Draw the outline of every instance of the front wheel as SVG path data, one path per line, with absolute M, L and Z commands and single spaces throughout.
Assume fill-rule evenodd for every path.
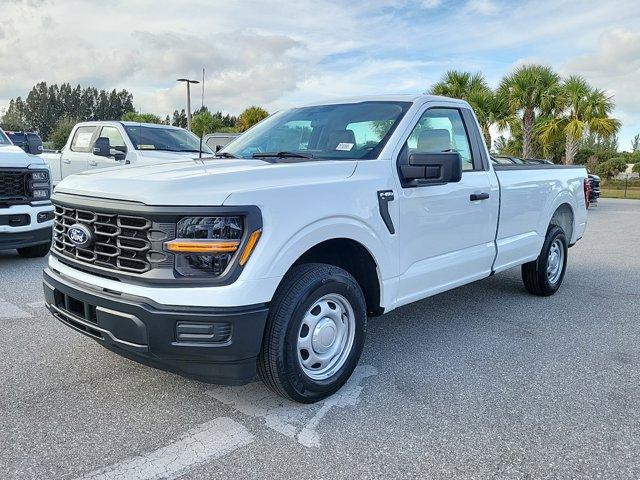
M 287 275 L 278 289 L 271 305 L 261 352 L 258 358 L 258 373 L 266 385 L 275 392 L 292 400 L 304 403 L 313 403 L 333 394 L 346 382 L 355 368 L 362 352 L 366 328 L 366 306 L 364 296 L 358 283 L 350 274 L 341 268 L 324 264 L 305 264 L 293 268 Z
M 49 253 L 51 245 L 48 243 L 42 244 L 28 247 L 18 248 L 17 250 L 19 255 L 25 258 L 37 258 L 46 256 Z
M 549 296 L 554 294 L 559 288 L 563 280 L 566 271 L 568 248 L 566 236 L 562 228 L 552 224 L 548 229 L 542 249 L 540 254 L 536 260 L 522 265 L 521 271 L 523 280 L 525 287 L 530 293 L 540 296 Z

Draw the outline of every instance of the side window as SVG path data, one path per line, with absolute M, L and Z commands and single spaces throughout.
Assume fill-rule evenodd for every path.
M 119 130 L 115 127 L 110 126 L 101 127 L 102 129 L 99 136 L 108 138 L 110 142 L 110 147 L 126 153 L 126 146 L 123 138 Z
M 437 153 L 449 151 L 456 151 L 461 155 L 463 171 L 473 170 L 473 160 L 468 136 L 459 110 L 451 108 L 434 108 L 426 111 L 421 117 L 407 141 L 408 153 Z
M 85 126 L 77 128 L 71 143 L 70 149 L 75 152 L 82 152 L 87 153 L 91 151 L 91 140 L 96 129 L 96 127 L 92 126 Z

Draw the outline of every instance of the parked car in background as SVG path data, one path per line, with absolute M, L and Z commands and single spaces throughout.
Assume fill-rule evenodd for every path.
M 5 133 L 14 145 L 23 149 L 27 154 L 37 155 L 43 153 L 42 141 L 39 135 L 35 132 L 27 132 L 5 131 Z M 32 151 L 33 149 L 37 149 L 37 151 Z
M 588 176 L 589 194 L 588 196 L 590 205 L 597 205 L 601 192 L 600 187 L 601 179 L 598 175 L 590 174 Z
M 58 153 L 44 153 L 43 157 L 50 167 L 53 185 L 69 175 L 86 171 L 130 164 L 136 165 L 160 163 L 196 158 L 200 155 L 200 139 L 192 133 L 182 128 L 159 124 L 113 121 L 80 122 L 73 129 L 63 149 Z M 202 148 L 202 155 L 211 156 L 214 152 L 203 143 Z
M 26 136 L 26 149 L 15 146 L 4 132 L 0 129 L 0 250 L 16 249 L 22 257 L 41 257 L 47 254 L 51 244 L 53 220 L 53 207 L 50 200 L 51 188 L 49 170 L 47 166 L 39 155 L 26 154 L 25 150 L 39 152 L 42 148 L 42 143 L 38 135 Z
M 222 149 L 232 141 L 237 138 L 241 134 L 225 133 L 212 133 L 204 136 L 203 141 L 214 153 Z
M 216 154 L 220 159 L 127 167 L 70 176 L 59 184 L 53 197 L 56 213 L 54 243 L 44 278 L 45 303 L 53 315 L 64 324 L 129 358 L 210 382 L 239 384 L 251 381 L 256 373 L 276 393 L 307 404 L 337 392 L 355 369 L 364 345 L 367 318 L 518 266 L 526 289 L 534 295 L 549 296 L 559 290 L 567 267 L 568 249 L 583 236 L 587 219 L 583 184 L 588 176 L 583 166 L 492 164 L 471 106 L 464 101 L 427 95 L 367 96 L 284 110 L 267 118 Z M 395 345 L 388 344 L 401 355 L 412 355 Z

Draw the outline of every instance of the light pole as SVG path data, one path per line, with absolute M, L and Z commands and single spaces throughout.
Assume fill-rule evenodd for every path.
M 190 94 L 190 84 L 196 84 L 201 83 L 197 80 L 193 80 L 185 78 L 181 78 L 176 80 L 179 82 L 184 82 L 186 83 L 187 91 L 187 127 L 190 132 L 191 130 L 191 117 Z

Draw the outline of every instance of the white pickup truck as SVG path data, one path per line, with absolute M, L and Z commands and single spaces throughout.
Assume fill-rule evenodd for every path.
M 200 140 L 196 135 L 184 129 L 167 125 L 114 121 L 93 121 L 78 123 L 73 129 L 66 144 L 59 153 L 43 153 L 43 157 L 50 167 L 54 186 L 62 179 L 72 174 L 92 170 L 130 164 L 137 165 L 152 164 L 189 159 L 200 156 Z M 213 151 L 203 142 L 202 155 L 211 156 Z
M 17 250 L 20 255 L 28 258 L 45 256 L 49 251 L 51 244 L 53 220 L 53 207 L 50 201 L 51 188 L 49 170 L 39 155 L 28 154 L 20 147 L 14 145 L 0 128 L 0 250 Z M 42 150 L 42 142 L 36 134 L 26 139 L 25 146 L 29 151 L 38 152 Z
M 211 382 L 237 384 L 250 381 L 257 373 L 272 390 L 298 402 L 314 402 L 335 392 L 350 377 L 363 349 L 367 318 L 520 265 L 525 286 L 532 295 L 553 295 L 563 282 L 569 248 L 582 237 L 587 221 L 584 192 L 585 168 L 546 165 L 492 166 L 472 109 L 463 101 L 433 96 L 382 96 L 327 102 L 275 113 L 224 148 L 213 158 L 76 175 L 61 182 L 54 195 L 55 231 L 52 252 L 44 277 L 46 305 L 57 319 L 118 353 L 141 362 Z

